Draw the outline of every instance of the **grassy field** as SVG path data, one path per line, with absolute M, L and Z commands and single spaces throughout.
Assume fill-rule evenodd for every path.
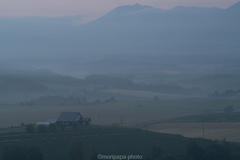
M 91 117 L 93 124 L 97 124 L 110 125 L 115 123 L 120 124 L 122 119 L 123 125 L 128 126 L 136 126 L 147 123 L 157 121 L 162 121 L 168 119 L 180 117 L 188 115 L 201 114 L 212 112 L 221 112 L 226 107 L 230 105 L 234 106 L 236 109 L 240 109 L 240 99 L 225 99 L 203 98 L 192 98 L 188 99 L 178 99 L 150 101 L 120 101 L 109 103 L 95 104 L 91 104 L 84 106 L 79 106 L 75 105 L 71 106 L 62 105 L 46 106 L 28 106 L 12 105 L 8 105 L 0 104 L 0 128 L 12 126 L 18 126 L 22 123 L 34 123 L 40 121 L 45 121 L 49 119 L 53 119 L 58 117 L 61 112 L 66 111 L 80 112 L 84 116 Z
M 240 143 L 240 112 L 218 112 L 214 113 L 208 113 L 192 115 L 189 115 L 166 120 L 167 121 L 155 122 L 150 123 L 145 127 L 149 130 L 158 132 L 163 133 L 178 134 L 182 135 L 186 137 L 192 137 L 196 138 L 200 137 L 215 140 L 215 139 L 220 140 L 226 139 L 227 141 L 236 142 Z
M 145 131 L 131 129 L 109 128 L 103 128 L 88 129 L 84 129 L 80 131 L 73 132 L 59 133 L 31 134 L 27 134 L 4 136 L 0 136 L 0 154 L 4 147 L 10 144 L 22 144 L 29 145 L 33 144 L 40 147 L 44 155 L 44 160 L 64 160 L 69 159 L 69 146 L 72 141 L 81 141 L 84 148 L 85 158 L 89 159 L 92 153 L 90 152 L 93 146 L 99 154 L 104 154 L 109 155 L 113 154 L 117 155 L 140 154 L 145 156 L 149 154 L 150 150 L 152 144 L 156 142 L 160 142 L 164 149 L 165 154 L 172 154 L 169 148 L 170 146 L 167 141 L 168 140 L 173 143 L 173 141 L 178 142 L 178 144 L 185 145 L 189 142 L 188 139 L 178 136 L 174 136 L 162 134 L 160 136 L 157 134 Z M 182 147 L 176 146 L 174 153 L 184 153 L 184 149 Z
M 230 122 L 212 123 L 188 122 L 163 122 L 165 123 L 160 123 L 153 125 L 149 126 L 147 129 L 151 131 L 162 133 L 177 134 L 187 137 L 196 138 L 203 138 L 214 140 L 221 140 L 226 139 L 227 141 L 236 142 L 240 143 L 240 122 Z
M 64 160 L 69 159 L 69 146 L 72 141 L 80 141 L 83 145 L 86 158 L 87 160 L 92 153 L 93 146 L 99 154 L 140 154 L 147 156 L 153 143 L 158 143 L 161 147 L 164 156 L 176 154 L 185 154 L 185 149 L 187 144 L 194 140 L 205 146 L 216 142 L 207 139 L 217 140 L 221 140 L 225 138 L 227 141 L 240 142 L 240 132 L 239 128 L 240 122 L 204 122 L 204 139 L 198 139 L 203 136 L 202 128 L 203 124 L 199 120 L 212 114 L 220 115 L 226 106 L 233 105 L 237 111 L 240 106 L 240 100 L 234 99 L 190 98 L 190 99 L 159 100 L 145 101 L 118 101 L 109 103 L 93 104 L 89 104 L 85 106 L 31 106 L 9 105 L 0 105 L 0 155 L 4 147 L 10 144 L 22 144 L 29 145 L 33 144 L 40 147 L 44 155 L 44 160 Z M 63 111 L 70 111 L 79 112 L 84 116 L 92 117 L 92 124 L 100 124 L 100 126 L 81 129 L 73 132 L 61 132 L 38 134 L 40 133 L 27 134 L 23 128 L 9 126 L 18 126 L 22 123 L 28 124 L 55 118 Z M 123 126 L 136 127 L 144 127 L 144 130 L 121 127 L 101 127 L 101 125 L 121 125 L 121 116 Z M 233 143 L 234 152 L 238 152 L 240 149 L 238 145 Z M 183 122 L 183 120 L 188 120 L 188 122 Z M 227 116 L 232 118 L 232 115 Z M 167 133 L 176 134 L 171 135 Z
M 92 118 L 92 124 L 99 125 L 116 125 L 116 124 L 125 126 L 146 128 L 150 130 L 165 133 L 179 134 L 188 137 L 202 137 L 202 119 L 206 120 L 205 138 L 216 139 L 222 140 L 224 137 L 229 141 L 240 142 L 240 135 L 238 129 L 238 125 L 239 119 L 236 117 L 240 117 L 239 113 L 223 113 L 224 108 L 230 105 L 234 106 L 237 111 L 240 107 L 240 99 L 226 99 L 204 98 L 192 98 L 188 99 L 184 99 L 141 101 L 118 101 L 109 103 L 95 104 L 91 104 L 84 106 L 66 106 L 62 105 L 58 106 L 31 106 L 9 105 L 0 105 L 0 128 L 14 126 L 20 126 L 21 122 L 27 124 L 57 118 L 61 112 L 66 111 L 80 112 L 84 116 Z M 234 119 L 234 116 L 236 121 L 234 123 L 230 123 L 230 119 Z M 210 120 L 210 118 L 214 117 L 218 119 L 218 121 Z M 0 129 L 0 133 L 6 131 Z M 15 133 L 13 129 L 12 133 Z
M 80 141 L 83 147 L 85 159 L 89 159 L 93 153 L 91 148 L 94 148 L 97 154 L 108 155 L 132 155 L 141 155 L 144 157 L 149 156 L 152 145 L 156 144 L 162 148 L 162 156 L 175 155 L 182 155 L 186 154 L 186 147 L 190 142 L 195 141 L 205 147 L 206 147 L 212 144 L 217 144 L 217 142 L 204 139 L 199 139 L 185 138 L 181 136 L 177 135 L 173 135 L 161 133 L 157 133 L 144 130 L 127 128 L 123 127 L 109 127 L 98 126 L 94 127 L 85 127 L 75 131 L 71 130 L 63 132 L 50 133 L 46 133 L 38 134 L 40 133 L 26 134 L 0 135 L 0 158 L 4 147 L 12 144 L 37 145 L 41 150 L 43 154 L 45 160 L 65 160 L 69 159 L 69 148 L 72 141 Z M 237 144 L 231 144 L 233 154 L 234 152 L 238 153 L 240 146 Z

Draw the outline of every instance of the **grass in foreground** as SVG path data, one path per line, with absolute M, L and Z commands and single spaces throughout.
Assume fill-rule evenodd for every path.
M 83 147 L 84 155 L 85 159 L 90 159 L 93 154 L 93 147 L 96 154 L 109 155 L 129 155 L 133 154 L 137 155 L 141 155 L 146 158 L 150 154 L 153 143 L 161 147 L 162 151 L 162 157 L 176 155 L 182 155 L 186 154 L 186 147 L 190 142 L 195 141 L 202 146 L 206 147 L 212 144 L 217 144 L 218 142 L 210 141 L 212 140 L 200 139 L 186 138 L 179 135 L 175 135 L 151 132 L 149 131 L 137 129 L 123 127 L 97 126 L 92 126 L 90 127 L 85 127 L 77 129 L 78 130 L 69 129 L 63 132 L 45 133 L 22 134 L 4 135 L 0 135 L 0 157 L 5 146 L 12 144 L 37 145 L 41 150 L 43 154 L 44 160 L 66 160 L 70 159 L 69 154 L 70 147 L 73 141 L 81 142 Z M 234 154 L 238 153 L 240 149 L 239 145 L 231 142 L 231 149 Z

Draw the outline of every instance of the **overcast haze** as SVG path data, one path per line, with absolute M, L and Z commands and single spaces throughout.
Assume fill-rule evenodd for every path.
M 6 17 L 0 19 L 0 46 L 1 50 L 0 71 L 0 102 L 13 103 L 12 98 L 17 103 L 29 100 L 30 91 L 38 94 L 31 98 L 47 95 L 50 91 L 53 95 L 60 94 L 67 96 L 65 91 L 54 92 L 51 88 L 47 89 L 49 85 L 43 86 L 36 81 L 30 82 L 25 80 L 18 84 L 19 79 L 13 79 L 9 81 L 6 73 L 18 74 L 26 70 L 35 70 L 31 73 L 37 74 L 44 79 L 42 72 L 48 77 L 49 73 L 56 80 L 61 79 L 64 83 L 59 86 L 68 88 L 67 84 L 73 84 L 71 80 L 67 81 L 62 77 L 57 77 L 51 71 L 81 79 L 96 74 L 111 75 L 132 80 L 140 84 L 161 84 L 156 92 L 165 90 L 164 94 L 173 94 L 166 98 L 170 98 L 184 94 L 188 96 L 204 96 L 215 91 L 223 91 L 227 89 L 240 89 L 240 66 L 239 62 L 240 20 L 240 2 L 234 1 L 161 1 L 111 0 L 69 1 L 55 0 L 48 2 L 36 0 L 16 2 L 12 1 L 5 2 L 0 1 L 0 17 Z M 117 89 L 134 89 L 155 92 L 156 86 L 142 87 L 129 82 L 126 86 L 121 86 Z M 94 100 L 100 97 L 94 91 L 85 96 Z M 26 90 L 26 97 L 18 97 L 18 93 L 21 93 Z M 125 94 L 117 99 L 133 98 Z M 99 18 L 91 22 L 80 25 L 93 18 Z M 19 78 L 33 79 L 22 74 Z M 100 84 L 90 84 L 91 88 Z M 4 94 L 12 89 L 11 94 Z M 110 93 L 101 99 L 108 98 Z M 151 99 L 156 94 L 150 94 Z M 118 82 L 125 84 L 125 80 Z M 207 76 L 211 81 L 205 80 Z M 219 83 L 215 84 L 216 78 Z M 78 90 L 75 95 L 79 95 Z M 92 77 L 95 79 L 100 77 Z M 79 86 L 82 91 L 82 86 Z
M 176 6 L 187 6 L 208 7 L 212 7 L 227 8 L 240 0 L 50 0 L 52 1 L 46 0 L 0 0 L 0 17 L 14 17 L 37 16 L 45 16 L 56 17 L 63 16 L 84 15 L 84 22 L 89 21 L 98 18 L 102 16 L 113 9 L 119 6 L 126 5 L 132 5 L 138 3 L 142 5 L 148 5 L 156 8 L 167 9 L 172 8 Z

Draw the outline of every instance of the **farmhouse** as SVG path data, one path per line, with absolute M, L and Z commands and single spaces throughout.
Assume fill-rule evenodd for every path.
M 70 125 L 77 124 L 79 126 L 85 126 L 90 125 L 91 120 L 92 119 L 88 117 L 84 117 L 78 112 L 62 112 L 58 118 L 56 122 L 57 125 L 59 125 L 63 124 L 67 126 L 72 126 Z

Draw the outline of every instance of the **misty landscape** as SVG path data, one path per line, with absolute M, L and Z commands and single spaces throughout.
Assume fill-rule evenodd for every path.
M 214 7 L 193 7 L 179 6 L 169 9 L 161 9 L 139 4 L 119 6 L 101 17 L 83 24 L 84 16 L 46 17 L 34 16 L 6 18 L 0 18 L 0 160 L 14 160 L 22 154 L 22 159 L 51 160 L 81 160 L 86 159 L 99 160 L 106 159 L 119 160 L 123 159 L 170 160 L 235 160 L 240 159 L 240 53 L 240 2 L 225 9 Z M 80 117 L 77 123 L 65 120 L 71 115 Z

